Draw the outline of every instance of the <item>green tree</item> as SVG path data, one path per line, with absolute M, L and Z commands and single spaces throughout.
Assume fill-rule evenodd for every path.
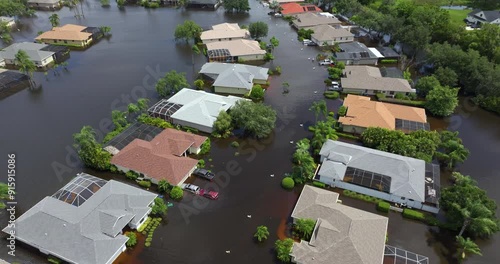
M 110 6 L 110 0 L 100 0 L 101 6 L 105 7 Z
M 247 101 L 238 101 L 235 106 L 233 106 L 230 113 L 233 123 L 236 127 L 244 129 L 246 133 L 247 133 L 258 138 L 264 138 L 270 135 L 275 128 L 276 116 L 276 111 L 272 107 L 265 105 L 261 103 L 255 103 Z
M 482 255 L 481 251 L 478 245 L 468 237 L 466 238 L 465 238 L 461 236 L 456 236 L 456 240 L 458 249 L 458 258 L 460 263 L 465 259 L 467 255 L 465 254 L 469 254 Z
M 5 183 L 0 182 L 0 209 L 4 209 L 6 206 L 4 202 L 2 201 L 5 200 L 10 199 L 9 190 L 8 185 Z
M 469 176 L 463 175 L 457 172 L 453 172 L 452 176 L 455 182 L 453 185 L 442 189 L 440 201 L 442 208 L 446 213 L 447 222 L 450 226 L 460 230 L 458 237 L 466 232 L 473 237 L 489 237 L 500 230 L 500 222 L 495 213 L 497 207 L 495 201 L 489 198 L 484 190 L 480 189 L 475 181 Z
M 60 22 L 58 14 L 55 13 L 50 16 L 49 15 L 49 20 L 53 28 L 54 27 L 58 27 L 60 24 Z
M 27 53 L 23 50 L 20 50 L 16 53 L 15 58 L 15 64 L 19 67 L 19 71 L 27 75 L 31 86 L 34 86 L 35 84 L 33 80 L 33 73 L 36 69 L 36 66 Z
M 210 152 L 211 148 L 211 142 L 210 138 L 207 138 L 202 144 L 200 148 L 199 156 L 200 155 L 204 155 Z
M 439 67 L 435 72 L 433 76 L 437 79 L 442 86 L 456 87 L 458 79 L 458 77 L 456 73 L 450 68 L 446 67 Z
M 161 216 L 166 214 L 168 209 L 163 199 L 158 197 L 154 199 L 154 204 L 151 211 L 151 214 Z
M 108 36 L 109 35 L 111 31 L 111 27 L 107 26 L 103 26 L 99 27 L 99 28 L 101 32 L 104 36 Z
M 249 11 L 251 9 L 249 4 L 248 0 L 225 0 L 223 3 L 225 11 L 228 12 L 232 12 L 241 13 Z
M 183 198 L 183 194 L 184 192 L 181 187 L 177 186 L 174 186 L 171 191 L 170 193 L 170 197 L 175 200 L 179 200 Z
M 127 235 L 128 239 L 126 243 L 127 248 L 128 247 L 132 247 L 136 245 L 137 243 L 137 237 L 135 233 L 136 232 L 126 232 L 125 235 L 126 237 Z
M 115 129 L 119 129 L 126 126 L 128 123 L 128 121 L 126 119 L 126 113 L 118 110 L 113 110 L 111 114 L 112 114 L 112 121 L 115 126 Z
M 183 24 L 179 24 L 176 28 L 174 34 L 175 40 L 185 40 L 186 44 L 191 39 L 195 40 L 195 39 L 199 38 L 200 35 L 202 31 L 203 31 L 201 27 L 193 21 L 191 20 L 185 20 Z
M 213 125 L 214 133 L 219 135 L 224 138 L 227 138 L 231 133 L 233 129 L 232 121 L 232 117 L 225 111 L 221 111 Z
M 279 41 L 274 35 L 270 40 L 270 44 L 271 44 L 273 49 L 279 46 Z
M 139 100 L 138 98 L 137 105 L 141 111 L 146 111 L 148 108 L 149 99 L 145 98 L 140 98 Z
M 253 99 L 258 100 L 260 100 L 264 98 L 264 89 L 260 86 L 262 85 L 255 84 L 257 85 L 254 85 L 250 93 L 250 97 Z
M 7 16 L 11 17 L 16 16 L 28 16 L 34 14 L 33 10 L 28 9 L 26 6 L 26 0 L 0 0 L 0 16 Z
M 434 76 L 427 76 L 419 79 L 416 84 L 415 87 L 417 91 L 420 95 L 425 97 L 426 95 L 436 87 L 440 86 L 440 83 L 438 79 Z
M 198 79 L 194 81 L 194 86 L 199 90 L 201 90 L 202 89 L 204 85 L 204 81 L 202 79 Z
M 278 1 L 274 0 L 271 0 L 269 4 L 269 8 L 273 10 L 274 12 L 278 12 L 282 10 L 282 9 Z
M 459 131 L 453 132 L 444 130 L 440 134 L 440 139 L 439 149 L 441 150 L 437 156 L 440 161 L 448 165 L 449 169 L 453 167 L 458 163 L 462 163 L 466 160 L 469 154 L 469 150 L 462 144 L 462 140 L 458 136 Z
M 313 102 L 309 110 L 314 112 L 316 121 L 317 123 L 319 115 L 322 114 L 325 118 L 328 116 L 328 112 L 327 105 L 325 100 L 319 100 L 321 101 L 317 101 Z
M 166 193 L 170 187 L 171 185 L 167 180 L 163 179 L 158 182 L 158 191 L 161 193 Z
M 287 238 L 283 240 L 277 240 L 275 243 L 275 250 L 277 255 L 277 259 L 283 262 L 287 263 L 291 261 L 291 257 L 290 255 L 293 245 L 294 242 L 292 238 Z
M 86 166 L 99 170 L 107 170 L 110 166 L 111 154 L 104 150 L 101 145 L 96 141 L 95 136 L 96 134 L 92 127 L 88 126 L 84 126 L 79 133 L 74 133 L 73 137 L 75 141 L 75 148 L 78 148 L 78 153 L 80 158 Z
M 131 114 L 134 113 L 136 113 L 140 111 L 139 107 L 135 104 L 134 103 L 130 103 L 127 107 L 127 112 Z
M 317 222 L 311 219 L 296 219 L 295 226 L 295 227 L 300 234 L 301 234 L 301 238 L 305 240 L 309 240 L 310 239 L 316 223 Z
M 123 8 L 126 2 L 126 0 L 116 0 L 117 4 L 117 5 L 119 8 Z
M 260 39 L 267 36 L 268 32 L 268 26 L 265 22 L 259 21 L 258 22 L 250 23 L 249 28 L 249 32 L 252 38 L 255 39 Z
M 269 232 L 267 227 L 262 225 L 260 226 L 258 226 L 255 234 L 254 235 L 255 238 L 260 242 L 267 239 L 269 235 Z
M 438 86 L 431 90 L 426 97 L 425 108 L 432 114 L 436 116 L 446 117 L 452 114 L 458 105 L 458 88 L 453 88 Z
M 177 92 L 183 88 L 190 88 L 190 86 L 186 79 L 185 74 L 186 73 L 178 73 L 174 70 L 169 71 L 164 77 L 159 79 L 156 85 L 156 90 L 158 93 L 160 97 L 167 97 Z

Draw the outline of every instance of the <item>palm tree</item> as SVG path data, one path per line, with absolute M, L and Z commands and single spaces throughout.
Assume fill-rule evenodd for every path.
M 466 238 L 466 239 L 461 236 L 456 236 L 456 240 L 458 247 L 458 256 L 459 262 L 461 262 L 466 258 L 466 254 L 469 254 L 482 255 L 481 251 L 479 247 L 474 241 L 470 240 L 470 238 Z
M 27 53 L 23 50 L 20 50 L 16 53 L 15 58 L 15 64 L 20 67 L 19 68 L 20 72 L 21 72 L 27 75 L 29 80 L 30 85 L 32 88 L 35 84 L 33 80 L 33 73 L 36 69 L 36 66 Z
M 316 223 L 314 220 L 310 219 L 297 219 L 295 223 L 296 229 L 302 234 L 302 238 L 307 240 L 308 239 L 310 238 L 314 229 Z
M 477 201 L 468 203 L 465 208 L 459 208 L 459 205 L 455 203 L 453 205 L 461 214 L 464 220 L 462 227 L 458 235 L 461 237 L 465 230 L 469 228 L 475 231 L 474 233 L 476 233 L 487 236 L 493 234 L 497 228 L 497 223 L 490 217 L 495 214 L 483 204 Z
M 126 115 L 125 113 L 118 110 L 113 110 L 112 113 L 112 121 L 115 126 L 115 128 L 119 128 L 124 127 L 127 125 Z
M 326 106 L 326 100 L 323 100 L 314 102 L 313 103 L 309 109 L 309 110 L 314 112 L 316 120 L 316 123 L 321 112 L 326 118 L 328 114 L 327 104 Z
M 171 185 L 165 180 L 163 179 L 158 182 L 158 188 L 159 192 L 165 193 L 169 188 Z
M 258 226 L 255 234 L 254 235 L 255 239 L 256 237 L 259 242 L 260 242 L 268 238 L 269 234 L 268 228 L 265 226 Z
M 52 27 L 56 27 L 60 25 L 60 22 L 58 14 L 55 13 L 50 16 L 49 15 L 49 20 L 52 26 Z

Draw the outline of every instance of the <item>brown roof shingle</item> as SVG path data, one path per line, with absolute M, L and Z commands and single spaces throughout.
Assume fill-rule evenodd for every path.
M 93 34 L 85 32 L 81 32 L 88 27 L 71 24 L 67 24 L 60 27 L 55 27 L 51 30 L 43 33 L 35 38 L 37 40 L 49 39 L 64 40 L 74 40 L 81 41 L 86 40 Z
M 341 78 L 341 83 L 343 88 L 350 89 L 358 89 L 367 90 L 384 91 L 407 92 L 414 92 L 410 85 L 408 81 L 404 79 L 398 78 L 383 77 L 380 72 L 380 68 L 369 66 L 362 66 L 359 65 L 355 66 L 346 66 L 344 72 L 345 77 Z
M 146 175 L 157 180 L 165 179 L 170 183 L 177 186 L 183 178 L 197 165 L 198 161 L 188 157 L 181 156 L 191 146 L 199 147 L 206 139 L 206 137 L 191 134 L 173 129 L 165 129 L 162 133 L 158 134 L 154 139 L 149 142 L 139 139 L 134 140 L 114 156 L 111 161 L 112 164 L 124 167 Z
M 395 130 L 395 120 L 400 119 L 424 123 L 427 123 L 425 109 L 421 108 L 400 105 L 371 101 L 370 97 L 353 95 L 349 94 L 344 100 L 343 105 L 348 108 L 346 116 L 339 118 L 339 122 L 345 125 L 349 125 L 361 127 L 380 127 Z

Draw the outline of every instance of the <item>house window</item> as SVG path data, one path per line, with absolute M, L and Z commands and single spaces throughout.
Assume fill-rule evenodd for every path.
M 401 200 L 405 200 L 406 198 L 405 197 L 401 197 Z
M 342 37 L 340 37 L 340 40 L 342 40 Z
M 389 95 L 390 93 L 390 95 L 394 95 L 394 91 L 390 91 Z
M 221 41 L 221 39 L 218 39 L 218 41 Z
M 67 41 L 65 39 L 64 42 L 65 43 L 67 44 Z

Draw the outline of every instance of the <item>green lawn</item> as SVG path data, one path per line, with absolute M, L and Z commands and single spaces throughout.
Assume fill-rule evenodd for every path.
M 450 18 L 453 23 L 458 23 L 456 24 L 464 25 L 465 24 L 463 20 L 466 18 L 468 13 L 472 11 L 471 9 L 465 9 L 463 10 L 448 10 L 449 14 L 450 14 Z

